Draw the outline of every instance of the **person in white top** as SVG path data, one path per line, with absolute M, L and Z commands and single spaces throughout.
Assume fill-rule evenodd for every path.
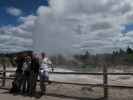
M 41 55 L 40 67 L 39 71 L 40 79 L 40 83 L 41 93 L 44 94 L 46 93 L 46 86 L 45 82 L 46 82 L 50 83 L 49 78 L 49 67 L 50 65 L 52 69 L 52 73 L 54 71 L 52 62 L 51 61 L 46 55 L 47 54 L 43 53 Z

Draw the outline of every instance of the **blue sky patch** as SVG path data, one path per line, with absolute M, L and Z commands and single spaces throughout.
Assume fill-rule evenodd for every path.
M 22 15 L 20 16 L 26 16 L 32 14 L 34 14 L 35 15 L 37 10 L 40 5 L 43 5 L 48 6 L 48 0 L 0 0 L 0 26 L 11 25 L 15 25 L 17 24 L 17 20 L 19 16 L 13 16 L 9 15 L 6 11 L 7 8 L 12 7 L 19 9 L 22 11 Z
M 124 25 L 125 29 L 121 31 L 123 32 L 121 33 L 126 33 L 130 31 L 133 31 L 133 23 L 128 24 Z

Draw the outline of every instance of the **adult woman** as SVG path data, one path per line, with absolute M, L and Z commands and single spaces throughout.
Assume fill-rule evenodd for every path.
M 49 77 L 49 65 L 51 65 L 52 71 L 54 70 L 52 64 L 52 63 L 46 55 L 47 54 L 43 53 L 41 55 L 42 59 L 41 60 L 41 65 L 39 70 L 40 80 L 40 84 L 41 92 L 42 94 L 46 94 L 46 86 L 45 82 L 49 82 L 50 84 Z

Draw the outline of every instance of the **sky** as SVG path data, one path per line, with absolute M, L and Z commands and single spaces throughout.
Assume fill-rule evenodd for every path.
M 129 46 L 133 48 L 133 0 L 99 0 L 99 2 L 96 0 L 70 0 L 72 1 L 66 0 L 0 0 L 0 52 L 15 52 L 19 51 L 32 49 L 32 50 L 41 52 L 43 51 L 49 54 L 57 54 L 61 53 L 66 54 L 77 53 L 81 52 L 88 51 L 93 54 L 100 53 L 110 53 L 114 50 L 125 49 Z
M 41 6 L 48 6 L 48 1 L 46 0 L 0 0 L 0 53 L 16 52 L 26 50 L 31 50 L 33 46 L 32 47 L 33 42 L 32 37 L 33 29 L 35 21 L 37 14 L 36 16 L 37 9 Z

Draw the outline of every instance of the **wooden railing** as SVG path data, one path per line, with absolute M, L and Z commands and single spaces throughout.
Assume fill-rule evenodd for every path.
M 62 84 L 77 85 L 87 86 L 89 85 L 93 87 L 103 87 L 104 93 L 104 98 L 107 99 L 108 99 L 108 89 L 111 88 L 122 88 L 129 89 L 133 89 L 133 86 L 129 86 L 115 85 L 109 85 L 108 82 L 108 75 L 133 75 L 133 73 L 109 73 L 107 72 L 107 68 L 105 65 L 103 68 L 103 72 L 95 73 L 89 73 L 75 72 L 50 72 L 50 74 L 54 74 L 65 75 L 102 75 L 103 77 L 103 84 L 97 84 L 83 83 L 66 82 L 54 81 L 50 81 L 53 83 L 58 84 Z M 6 79 L 10 79 L 12 80 L 15 78 L 13 77 L 6 77 L 6 73 L 8 72 L 13 73 L 15 73 L 15 71 L 8 70 L 7 71 L 5 67 L 2 71 L 1 69 L 0 72 L 2 76 L 1 75 L 0 79 L 2 79 L 2 85 L 1 89 L 2 88 L 5 86 L 6 80 Z

